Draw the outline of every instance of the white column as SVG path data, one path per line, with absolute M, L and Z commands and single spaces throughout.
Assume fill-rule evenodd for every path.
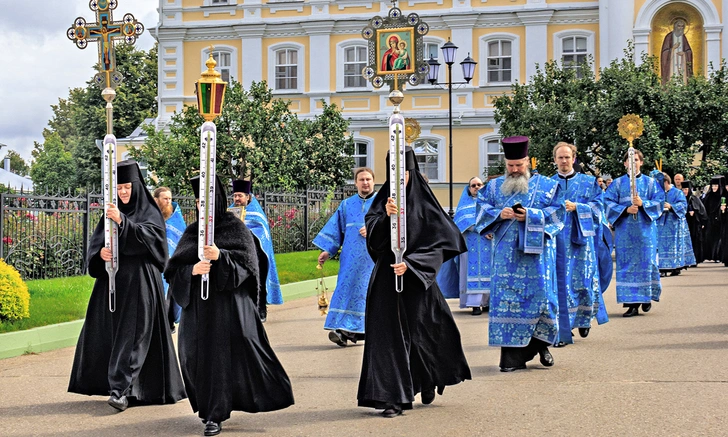
M 525 26 L 525 35 L 526 61 L 525 59 L 526 83 L 536 72 L 536 63 L 542 67 L 548 61 L 547 44 L 547 26 L 554 12 L 553 10 L 542 10 L 544 11 L 520 12 L 516 12 L 517 16 Z
M 477 62 L 481 62 L 475 58 L 476 53 L 473 47 L 473 28 L 477 20 L 476 16 L 464 16 L 460 17 L 456 16 L 443 16 L 442 19 L 451 29 L 451 40 L 458 48 L 452 69 L 453 75 L 452 82 L 463 82 L 464 80 L 460 63 L 468 56 L 468 52 Z M 445 64 L 440 68 L 447 68 Z M 440 57 L 441 60 L 445 58 Z
M 608 0 L 607 5 L 607 18 L 609 26 L 609 33 L 606 35 L 600 34 L 600 40 L 605 40 L 608 45 L 607 56 L 606 62 L 601 62 L 600 66 L 607 66 L 611 60 L 624 58 L 624 54 L 623 50 L 627 47 L 627 41 L 633 38 L 634 14 L 634 0 Z M 636 58 L 640 58 L 638 50 Z
M 728 35 L 728 0 L 722 0 L 722 18 L 723 26 L 722 35 Z M 728 59 L 728 41 L 725 41 L 722 45 L 722 58 Z
M 264 72 L 267 71 L 267 66 L 263 64 L 263 43 L 262 39 L 266 28 L 266 24 L 255 24 L 257 25 L 239 26 L 233 28 L 237 32 L 241 39 L 242 52 L 240 57 L 242 66 L 240 82 L 245 90 L 249 90 L 252 82 L 261 82 L 264 78 Z
M 633 33 L 635 52 L 635 58 L 634 60 L 636 65 L 640 65 L 642 62 L 641 53 L 649 53 L 649 44 L 651 29 L 634 29 Z M 655 54 L 659 59 L 660 53 Z
M 705 71 L 706 75 L 710 72 L 720 68 L 721 56 L 721 32 L 723 29 L 724 25 L 717 25 L 713 26 L 705 26 L 706 38 L 706 60 Z M 694 68 L 694 72 L 697 72 L 698 68 Z
M 309 35 L 308 54 L 308 69 L 307 74 L 309 78 L 309 93 L 330 93 L 331 84 L 330 79 L 332 66 L 332 62 L 330 52 L 330 37 L 334 22 L 302 22 L 301 24 L 305 32 Z

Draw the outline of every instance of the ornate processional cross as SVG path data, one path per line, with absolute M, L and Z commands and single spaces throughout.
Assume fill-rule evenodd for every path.
M 83 17 L 76 18 L 74 25 L 67 30 L 67 37 L 74 42 L 81 49 L 85 49 L 90 42 L 98 42 L 99 71 L 94 78 L 95 83 L 101 88 L 114 88 L 120 84 L 123 79 L 122 75 L 116 70 L 116 65 L 114 45 L 114 40 L 122 40 L 128 44 L 134 44 L 137 37 L 143 33 L 145 27 L 131 14 L 124 14 L 122 21 L 114 21 L 112 12 L 118 5 L 118 0 L 90 0 L 89 5 L 90 9 L 96 13 L 97 23 L 87 23 Z

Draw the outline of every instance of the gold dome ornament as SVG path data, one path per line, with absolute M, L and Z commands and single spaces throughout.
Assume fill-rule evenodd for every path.
M 420 136 L 421 130 L 420 124 L 416 120 L 412 118 L 405 118 L 405 136 L 406 142 L 412 144 Z
M 621 136 L 632 144 L 633 140 L 637 138 L 643 134 L 644 126 L 642 120 L 639 115 L 633 114 L 626 114 L 619 120 L 618 127 L 618 131 Z

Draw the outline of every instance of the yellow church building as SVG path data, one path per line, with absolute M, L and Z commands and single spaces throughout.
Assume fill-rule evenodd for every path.
M 464 82 L 459 63 L 469 55 L 478 62 L 471 83 L 452 88 L 452 102 L 454 203 L 471 176 L 487 176 L 486 172 L 502 159 L 499 129 L 494 120 L 493 98 L 509 91 L 513 82 L 526 83 L 538 66 L 555 59 L 572 69 L 591 56 L 596 70 L 623 56 L 629 40 L 634 41 L 636 51 L 662 57 L 661 69 L 678 75 L 686 67 L 684 46 L 691 48 L 692 74 L 705 74 L 712 65 L 719 66 L 722 58 L 728 58 L 728 45 L 722 43 L 728 26 L 728 0 L 401 0 L 397 6 L 405 15 L 415 11 L 430 29 L 423 41 L 425 57 L 440 59 L 439 83 L 448 81 L 440 47 L 450 39 L 458 48 L 451 81 Z M 350 0 L 159 0 L 159 21 L 152 31 L 159 44 L 159 113 L 156 126 L 162 130 L 175 112 L 195 103 L 194 84 L 205 67 L 211 44 L 218 69 L 226 80 L 233 78 L 248 88 L 252 81 L 266 81 L 276 95 L 291 101 L 290 108 L 302 118 L 311 117 L 321 111 L 321 100 L 337 105 L 351 121 L 350 130 L 356 145 L 355 164 L 374 168 L 378 184 L 385 180 L 384 158 L 387 148 L 387 120 L 393 108 L 387 99 L 389 88 L 374 89 L 360 74 L 367 63 L 367 43 L 361 32 L 373 16 L 387 16 L 392 1 Z M 422 168 L 444 207 L 448 208 L 449 130 L 450 125 L 448 91 L 437 85 L 422 84 L 407 87 L 401 109 L 406 117 L 418 120 L 422 132 L 413 144 Z

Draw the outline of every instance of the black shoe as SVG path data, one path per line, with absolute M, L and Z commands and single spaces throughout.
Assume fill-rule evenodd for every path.
M 489 306 L 484 306 L 483 308 L 482 306 L 482 311 L 488 313 L 489 311 Z
M 560 348 L 564 347 L 568 344 L 564 343 L 566 342 L 560 341 L 559 342 L 553 345 L 553 347 Z
M 221 424 L 211 421 L 207 421 L 205 425 L 204 434 L 204 436 L 214 436 L 220 434 L 221 430 Z
M 116 409 L 120 411 L 125 411 L 128 407 L 128 400 L 126 396 L 116 397 L 118 396 L 112 395 L 111 395 L 107 402 L 109 405 Z
M 267 308 L 261 308 L 259 311 L 259 315 L 262 323 L 265 323 L 267 319 Z
M 579 327 L 578 330 L 580 337 L 584 338 L 588 337 L 588 336 L 590 332 L 590 328 L 583 328 Z
M 642 306 L 642 311 L 646 313 L 650 311 L 652 306 L 652 304 L 650 303 L 643 303 Z
M 430 404 L 434 401 L 435 397 L 435 392 L 434 388 L 429 390 L 423 390 L 421 393 L 421 397 L 422 403 L 426 405 Z
M 550 367 L 554 365 L 554 361 L 553 357 L 548 349 L 549 348 L 545 348 L 539 351 L 540 361 L 542 365 L 546 367 Z
M 521 365 L 513 367 L 501 367 L 500 370 L 502 372 L 513 372 L 519 370 L 527 369 L 527 367 L 524 363 L 523 365 Z
M 175 325 L 171 325 L 170 328 L 170 332 L 171 334 L 175 334 L 176 332 L 176 327 Z
M 631 317 L 639 315 L 639 312 L 638 307 L 630 307 L 623 315 L 623 317 Z
M 476 316 L 478 316 L 482 314 L 482 311 L 480 307 L 474 307 L 473 306 L 471 315 Z
M 382 416 L 386 418 L 392 418 L 398 416 L 402 414 L 402 410 L 401 407 L 397 406 L 390 406 L 382 412 Z
M 329 339 L 336 344 L 341 347 L 346 347 L 347 345 L 347 340 L 343 335 L 336 331 L 330 331 L 328 335 Z
M 681 270 L 680 269 L 677 269 L 673 270 L 670 274 L 670 276 L 677 276 L 681 274 Z

